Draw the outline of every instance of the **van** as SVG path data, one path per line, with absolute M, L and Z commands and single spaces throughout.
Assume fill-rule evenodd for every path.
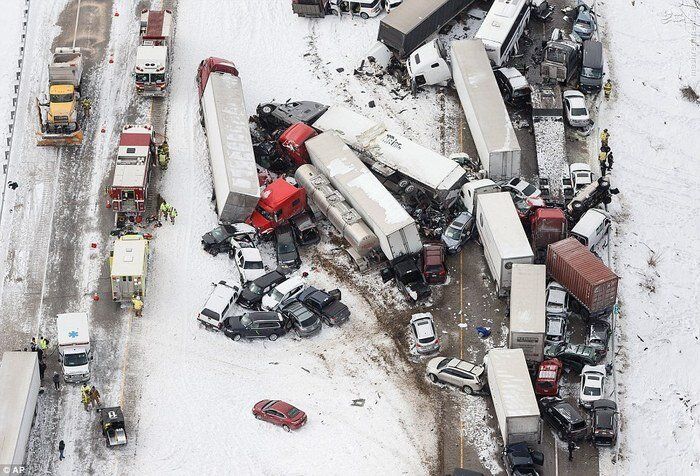
M 595 92 L 601 89 L 603 81 L 603 50 L 601 42 L 594 40 L 586 40 L 583 45 L 583 54 L 582 65 L 580 75 L 580 89 L 584 92 Z
M 571 231 L 571 235 L 584 245 L 587 246 L 590 251 L 606 237 L 611 225 L 611 219 L 609 214 L 603 210 L 595 208 L 591 208 L 581 218 L 576 225 Z
M 65 382 L 87 382 L 90 378 L 90 361 L 92 360 L 88 319 L 87 313 L 68 313 L 58 314 L 56 320 L 59 360 L 62 365 L 63 374 Z

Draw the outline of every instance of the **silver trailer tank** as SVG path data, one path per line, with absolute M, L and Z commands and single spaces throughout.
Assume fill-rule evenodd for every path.
M 341 232 L 348 243 L 356 250 L 359 255 L 364 257 L 379 246 L 379 241 L 377 237 L 368 227 L 357 212 L 347 203 L 342 195 L 333 187 L 325 176 L 314 166 L 309 163 L 298 168 L 295 174 L 295 179 L 306 191 L 308 200 L 315 207 Z

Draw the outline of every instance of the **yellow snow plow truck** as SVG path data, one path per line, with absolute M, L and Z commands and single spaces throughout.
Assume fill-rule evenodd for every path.
M 44 146 L 77 145 L 82 144 L 83 132 L 81 128 L 82 114 L 80 110 L 79 93 L 83 68 L 83 61 L 80 48 L 59 47 L 55 49 L 49 69 L 49 83 L 48 98 L 44 94 L 41 100 L 37 100 L 40 129 L 37 145 Z

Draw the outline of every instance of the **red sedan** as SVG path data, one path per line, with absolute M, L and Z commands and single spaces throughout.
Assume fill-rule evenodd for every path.
M 255 405 L 252 411 L 257 419 L 267 421 L 283 427 L 285 431 L 295 430 L 306 424 L 307 420 L 307 416 L 304 412 L 285 402 L 278 400 L 262 400 Z
M 558 382 L 561 376 L 563 366 L 561 360 L 554 358 L 556 359 L 545 360 L 540 364 L 535 383 L 535 392 L 538 397 L 554 396 L 558 395 Z

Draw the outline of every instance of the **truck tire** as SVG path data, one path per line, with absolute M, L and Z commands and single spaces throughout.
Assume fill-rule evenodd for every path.
M 610 184 L 609 180 L 605 179 L 606 178 L 601 178 L 599 182 L 599 189 L 604 191 L 609 189 L 610 188 Z
M 366 13 L 364 12 L 363 11 L 360 15 L 361 18 L 365 20 L 367 20 L 369 17 L 370 16 Z
M 266 105 L 261 106 L 260 110 L 262 114 L 268 115 L 272 113 L 274 109 L 272 105 L 268 104 L 264 104 Z
M 272 334 L 268 337 L 270 341 L 276 341 L 278 339 L 278 335 L 273 333 L 274 334 Z
M 232 338 L 235 341 L 240 341 L 241 339 L 241 335 L 239 334 L 234 334 Z

